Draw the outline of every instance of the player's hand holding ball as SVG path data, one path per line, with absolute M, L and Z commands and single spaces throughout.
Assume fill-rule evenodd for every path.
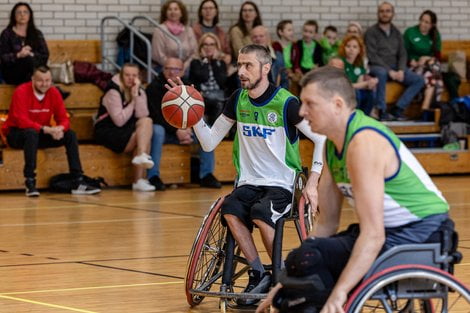
M 184 85 L 179 77 L 177 82 L 169 80 L 170 85 L 166 85 L 167 89 L 169 89 L 165 94 L 162 100 L 162 113 L 166 121 L 173 127 L 183 129 L 193 127 L 204 115 L 204 101 L 202 95 L 192 86 Z

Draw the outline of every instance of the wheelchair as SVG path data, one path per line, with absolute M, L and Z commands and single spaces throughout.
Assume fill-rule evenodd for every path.
M 235 308 L 237 299 L 264 299 L 267 294 L 257 294 L 243 293 L 246 282 L 246 273 L 250 267 L 241 252 L 228 227 L 222 224 L 220 208 L 224 198 L 219 198 L 213 204 L 204 218 L 193 244 L 188 260 L 185 281 L 185 288 L 188 305 L 193 306 L 198 305 L 206 297 L 218 297 L 220 310 L 224 312 L 229 308 Z M 264 265 L 266 270 L 272 270 L 272 284 L 276 283 L 281 268 L 284 225 L 286 221 L 293 221 L 300 241 L 307 237 L 313 223 L 310 208 L 302 198 L 302 190 L 305 185 L 307 178 L 304 173 L 298 173 L 295 178 L 292 196 L 291 209 L 287 215 L 276 222 L 272 261 L 272 265 Z
M 351 313 L 368 312 L 433 313 L 470 312 L 470 290 L 453 276 L 453 265 L 461 262 L 462 256 L 456 249 L 457 240 L 452 240 L 453 235 L 443 233 L 442 243 L 415 244 L 400 245 L 392 248 L 379 256 L 360 284 L 349 297 L 345 307 L 345 312 Z

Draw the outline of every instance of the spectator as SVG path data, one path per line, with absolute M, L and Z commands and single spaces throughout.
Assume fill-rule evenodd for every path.
M 294 52 L 295 59 L 293 60 L 294 66 L 294 71 L 300 70 L 303 74 L 317 67 L 324 65 L 323 60 L 323 50 L 320 44 L 315 39 L 317 35 L 318 31 L 318 23 L 314 20 L 309 20 L 304 23 L 303 28 L 302 35 L 302 39 L 298 41 L 295 45 L 296 52 Z
M 347 35 L 339 48 L 339 55 L 342 59 L 344 63 L 344 70 L 352 85 L 355 90 L 357 103 L 357 108 L 362 110 L 367 115 L 369 115 L 374 105 L 375 99 L 375 88 L 378 83 L 378 79 L 373 77 L 366 76 L 366 69 L 364 65 L 365 47 L 361 38 L 355 35 Z
M 117 153 L 123 152 L 128 153 L 133 152 L 132 164 L 135 166 L 134 171 L 134 182 L 131 189 L 138 191 L 152 191 L 156 189 L 145 178 L 145 168 L 151 168 L 154 164 L 149 154 L 152 135 L 152 122 L 148 115 L 147 100 L 145 92 L 142 90 L 139 78 L 139 69 L 137 65 L 127 63 L 122 67 L 121 71 L 112 78 L 102 97 L 95 126 L 95 138 L 98 143 L 112 150 Z
M 83 181 L 83 172 L 79 156 L 78 142 L 75 132 L 70 129 L 70 124 L 61 95 L 57 89 L 52 86 L 52 76 L 48 66 L 42 65 L 33 70 L 32 81 L 18 86 L 14 92 L 9 111 L 8 117 L 2 128 L 2 132 L 6 135 L 8 143 L 11 147 L 24 150 L 24 172 L 26 191 L 26 195 L 31 197 L 41 195 L 36 187 L 36 176 L 37 148 L 65 146 L 68 163 L 70 172 L 75 179 L 75 183 L 71 192 L 75 194 L 93 194 L 100 193 L 100 189 L 89 186 Z M 54 120 L 55 126 L 51 121 Z
M 351 22 L 350 22 L 348 26 L 346 31 L 346 35 L 350 35 L 353 34 L 359 37 L 361 37 L 363 36 L 362 31 L 362 27 L 359 22 L 353 22 L 355 21 Z
M 225 90 L 225 86 L 227 79 L 227 68 L 225 62 L 223 62 L 223 54 L 219 40 L 213 33 L 206 33 L 200 38 L 198 51 L 200 57 L 192 60 L 190 67 L 189 80 L 203 95 L 205 106 L 204 114 L 209 125 L 212 125 L 215 120 L 221 113 L 226 99 Z
M 431 112 L 428 111 L 433 101 L 439 101 L 443 90 L 443 83 L 440 69 L 441 45 L 441 39 L 440 34 L 437 28 L 437 15 L 432 11 L 426 9 L 420 16 L 418 25 L 408 28 L 404 34 L 404 40 L 405 46 L 408 56 L 408 63 L 411 69 L 425 79 L 424 99 L 421 107 L 423 111 L 423 119 Z
M 251 1 L 245 1 L 242 5 L 239 12 L 239 17 L 237 23 L 230 28 L 229 33 L 229 37 L 234 59 L 237 59 L 238 55 L 240 49 L 245 46 L 252 43 L 250 33 L 251 29 L 257 26 L 262 25 L 262 21 L 259 9 L 255 3 Z
M 165 85 L 169 79 L 175 80 L 183 74 L 183 66 L 182 61 L 176 58 L 167 58 L 163 69 L 163 73 L 152 82 L 146 89 L 149 110 L 153 123 L 153 135 L 151 149 L 151 155 L 155 164 L 148 172 L 148 176 L 151 184 L 158 190 L 164 190 L 165 186 L 160 177 L 160 163 L 163 144 L 192 144 L 195 138 L 191 128 L 183 129 L 177 129 L 168 124 L 162 115 L 161 110 L 162 99 L 167 90 Z M 220 182 L 215 178 L 213 174 L 215 163 L 214 156 L 214 152 L 205 152 L 201 149 L 199 149 L 200 166 L 199 170 L 200 186 L 211 188 L 221 188 Z M 208 38 L 216 38 L 206 34 L 204 38 L 209 42 Z M 219 61 L 219 66 L 225 67 L 225 63 Z M 192 69 L 197 68 L 192 62 Z M 193 73 L 193 77 L 199 74 Z M 201 85 L 206 85 L 200 82 Z
M 189 65 L 197 50 L 197 41 L 192 28 L 187 26 L 188 20 L 188 14 L 185 5 L 179 0 L 168 0 L 162 5 L 160 17 L 160 28 L 155 28 L 152 40 L 152 59 L 160 66 L 162 67 L 168 57 L 179 57 L 183 60 L 185 71 L 189 69 Z M 178 56 L 178 45 L 165 34 L 169 33 L 179 39 L 181 43 L 182 55 Z
M 282 20 L 277 24 L 276 31 L 279 40 L 272 43 L 273 48 L 277 54 L 281 53 L 283 58 L 284 64 L 288 78 L 294 81 L 300 81 L 300 75 L 296 76 L 293 70 L 293 59 L 292 55 L 295 50 L 293 49 L 294 41 L 294 29 L 293 25 L 292 20 Z M 287 87 L 283 86 L 284 88 L 289 89 L 289 84 Z
M 337 29 L 335 26 L 329 25 L 324 29 L 323 36 L 320 40 L 319 42 L 323 50 L 323 62 L 324 64 L 328 64 L 329 60 L 334 57 L 338 55 L 338 49 L 342 41 L 337 39 L 338 35 Z
M 200 4 L 198 11 L 198 22 L 194 23 L 193 30 L 197 40 L 199 41 L 203 34 L 208 33 L 212 33 L 216 35 L 219 41 L 221 46 L 222 58 L 227 65 L 231 63 L 231 52 L 227 36 L 225 32 L 222 28 L 218 26 L 219 20 L 219 11 L 217 2 L 214 0 L 203 0 Z
M 407 60 L 407 56 L 402 36 L 400 32 L 392 23 L 394 15 L 394 7 L 389 2 L 384 2 L 378 6 L 378 23 L 369 28 L 365 34 L 365 40 L 369 62 L 371 75 L 377 77 L 379 81 L 377 88 L 377 104 L 380 111 L 379 116 L 381 120 L 400 119 L 405 119 L 403 112 L 413 99 L 420 91 L 424 85 L 424 80 L 406 67 Z M 406 89 L 397 102 L 391 109 L 392 117 L 387 113 L 386 100 L 386 84 L 389 79 L 397 82 L 406 86 Z
M 49 52 L 44 38 L 42 32 L 37 29 L 34 22 L 33 12 L 29 4 L 22 2 L 17 2 L 11 11 L 9 24 L 2 32 L 0 36 L 0 62 L 2 75 L 4 80 L 8 84 L 18 85 L 30 81 L 35 67 L 46 64 L 49 56 Z
M 288 87 L 288 78 L 284 63 L 282 52 L 275 50 L 272 46 L 268 29 L 264 26 L 260 25 L 253 28 L 251 32 L 251 37 L 254 44 L 260 45 L 266 47 L 270 52 L 272 60 L 272 64 L 270 72 L 268 77 L 270 82 L 276 86 L 280 86 L 287 89 Z

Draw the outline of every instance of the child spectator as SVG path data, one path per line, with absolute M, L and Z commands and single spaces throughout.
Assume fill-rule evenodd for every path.
M 358 22 L 353 21 L 349 23 L 346 31 L 346 35 L 354 34 L 355 35 L 362 38 L 363 37 L 362 28 L 362 27 L 359 22 Z
M 329 60 L 334 57 L 338 55 L 338 49 L 341 44 L 341 40 L 337 40 L 338 34 L 337 27 L 330 25 L 324 29 L 323 35 L 323 39 L 322 37 L 319 42 L 323 50 L 323 62 L 324 64 L 328 64 Z
M 351 82 L 356 92 L 357 108 L 362 110 L 365 114 L 369 115 L 375 103 L 375 91 L 374 91 L 379 79 L 370 77 L 366 78 L 366 69 L 364 65 L 365 46 L 361 38 L 355 35 L 347 35 L 340 46 L 338 52 L 344 63 L 344 68 L 346 75 Z
M 299 69 L 303 74 L 317 67 L 324 65 L 323 58 L 323 50 L 320 44 L 314 39 L 317 35 L 318 31 L 318 23 L 314 20 L 309 20 L 304 23 L 303 28 L 302 35 L 302 39 L 296 42 L 295 47 L 297 50 L 294 54 L 295 58 L 293 61 L 294 71 Z
M 284 67 L 288 76 L 289 80 L 298 81 L 300 80 L 300 75 L 296 78 L 295 74 L 293 70 L 293 58 L 292 58 L 294 51 L 294 29 L 292 20 L 282 20 L 277 24 L 276 31 L 279 41 L 272 42 L 272 46 L 276 53 L 282 55 L 284 63 Z M 289 85 L 288 87 L 282 86 L 288 90 Z

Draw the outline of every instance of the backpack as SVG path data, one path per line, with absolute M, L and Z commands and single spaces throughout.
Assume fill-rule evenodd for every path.
M 71 193 L 72 189 L 76 188 L 77 181 L 76 176 L 69 173 L 61 173 L 63 174 L 58 174 L 52 177 L 49 182 L 49 187 L 51 191 L 59 193 Z M 81 175 L 83 176 L 83 182 L 88 185 L 100 189 L 104 186 L 108 186 L 103 177 L 91 178 L 85 175 Z
M 455 98 L 449 103 L 440 103 L 439 105 L 441 109 L 441 117 L 439 123 L 441 126 L 449 124 L 451 122 L 461 122 L 465 123 L 470 124 L 470 96 L 465 96 L 463 97 Z

